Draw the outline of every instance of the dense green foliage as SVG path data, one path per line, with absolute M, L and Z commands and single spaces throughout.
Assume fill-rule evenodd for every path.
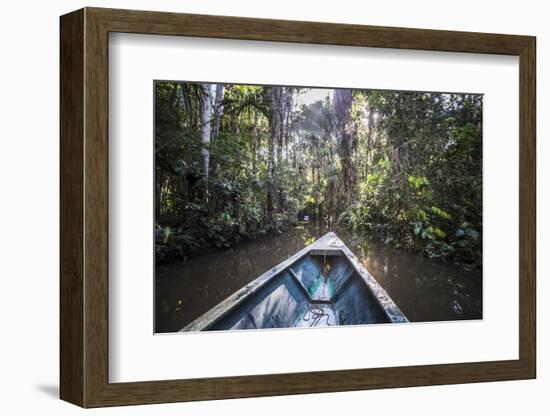
M 482 145 L 481 122 L 482 97 L 478 95 L 346 90 L 315 90 L 299 88 L 157 82 L 155 92 L 156 208 L 157 260 L 185 255 L 209 246 L 228 247 L 240 241 L 283 230 L 307 216 L 312 220 L 344 225 L 356 233 L 363 233 L 398 248 L 475 265 L 481 264 Z

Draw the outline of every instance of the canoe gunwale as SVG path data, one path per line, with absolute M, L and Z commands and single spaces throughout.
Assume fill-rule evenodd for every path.
M 383 288 L 363 265 L 359 262 L 357 258 L 345 244 L 341 249 L 350 262 L 355 270 L 362 279 L 377 301 L 380 305 L 384 313 L 391 323 L 408 323 L 409 321 L 403 313 Z
M 283 272 L 287 271 L 293 280 L 297 282 L 299 287 L 307 297 L 311 303 L 331 303 L 331 301 L 326 302 L 314 300 L 291 267 L 306 255 L 325 256 L 345 256 L 352 267 L 350 274 L 357 273 L 372 294 L 390 323 L 405 323 L 409 321 L 385 291 L 344 243 L 333 232 L 329 232 L 314 242 L 288 258 L 249 283 L 180 330 L 179 332 L 202 331 L 209 329 L 246 300 L 263 288 Z M 347 278 L 331 299 L 337 299 L 340 291 L 352 279 Z
M 328 237 L 328 235 L 327 233 L 325 236 L 291 256 L 266 272 L 239 290 L 186 326 L 178 332 L 199 331 L 206 330 L 228 314 L 232 310 L 244 301 L 250 296 L 257 292 L 289 267 L 308 254 L 312 245 Z

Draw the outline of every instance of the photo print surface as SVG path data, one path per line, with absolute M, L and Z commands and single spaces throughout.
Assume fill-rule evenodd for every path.
M 330 326 L 404 323 L 482 319 L 482 94 L 446 93 L 172 81 L 154 81 L 155 198 L 155 333 L 283 328 L 317 328 Z

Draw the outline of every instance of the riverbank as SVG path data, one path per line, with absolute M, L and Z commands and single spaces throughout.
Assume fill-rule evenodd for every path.
M 482 270 L 468 270 L 458 265 L 430 260 L 414 254 L 393 249 L 338 227 L 329 228 L 312 224 L 306 225 L 300 224 L 279 235 L 273 235 L 242 243 L 226 250 L 217 250 L 183 261 L 157 266 L 155 288 L 155 332 L 175 332 L 266 271 L 329 231 L 335 231 L 389 294 L 412 322 L 478 319 L 482 318 Z

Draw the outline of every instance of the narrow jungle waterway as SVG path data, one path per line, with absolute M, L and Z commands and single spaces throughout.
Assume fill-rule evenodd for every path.
M 482 270 L 468 270 L 460 266 L 438 262 L 389 248 L 337 227 L 327 228 L 311 224 L 294 227 L 283 234 L 247 242 L 230 249 L 211 252 L 188 260 L 157 267 L 155 290 L 156 301 L 155 320 L 155 332 L 159 333 L 177 331 L 257 277 L 329 231 L 334 231 L 355 254 L 393 299 L 411 322 L 482 319 Z

